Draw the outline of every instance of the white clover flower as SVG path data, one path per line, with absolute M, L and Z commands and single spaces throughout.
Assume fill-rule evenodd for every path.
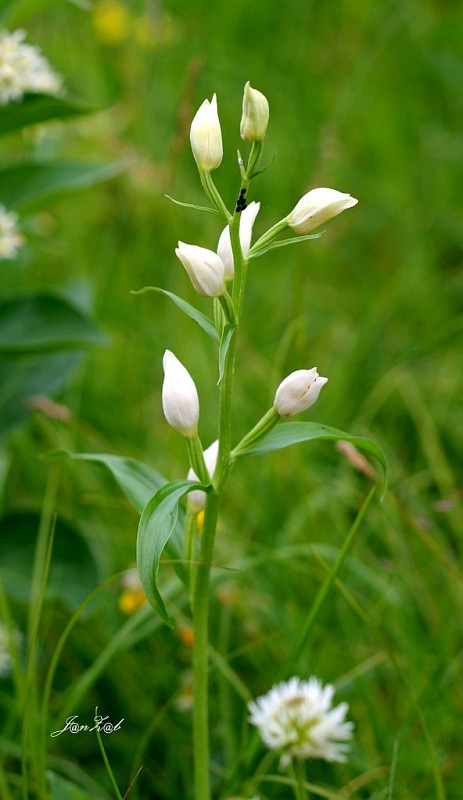
M 55 73 L 47 61 L 42 55 L 37 47 L 24 43 L 26 32 L 20 29 L 12 33 L 4 29 L 0 29 L 0 105 L 5 105 L 12 101 L 20 101 L 25 93 L 40 93 L 55 95 L 60 92 L 62 84 L 61 77 Z
M 18 217 L 16 213 L 11 211 L 7 211 L 4 205 L 0 204 L 0 260 L 7 259 L 15 259 L 19 249 L 23 243 L 23 239 L 18 230 Z
M 195 383 L 186 369 L 171 351 L 166 350 L 163 358 L 164 378 L 162 393 L 162 401 L 164 414 L 168 423 L 176 430 L 186 437 L 193 437 L 197 431 L 199 416 L 199 400 Z
M 335 688 L 331 685 L 324 686 L 317 678 L 312 677 L 306 682 L 296 676 L 285 682 L 276 685 L 267 693 L 249 704 L 250 722 L 258 728 L 263 741 L 268 748 L 282 751 L 281 766 L 287 766 L 292 758 L 318 758 L 333 762 L 342 762 L 346 760 L 346 753 L 349 749 L 347 742 L 352 736 L 353 723 L 344 721 L 349 704 L 342 703 L 333 708 L 332 703 Z
M 359 201 L 350 195 L 331 188 L 315 188 L 306 193 L 298 202 L 286 219 L 287 224 L 299 235 L 305 235 L 325 222 L 339 214 L 343 211 L 356 205 Z
M 219 255 L 208 249 L 200 246 L 187 244 L 179 241 L 175 252 L 188 274 L 194 287 L 199 294 L 210 297 L 217 297 L 225 293 L 225 272 L 224 265 Z
M 204 459 L 210 478 L 213 478 L 217 462 L 219 445 L 219 441 L 215 440 L 204 452 Z M 188 507 L 193 513 L 197 513 L 205 507 L 206 497 L 206 493 L 201 490 L 193 490 L 187 494 L 187 503 Z M 199 481 L 198 477 L 192 468 L 188 472 L 187 479 L 193 481 Z
M 308 370 L 297 370 L 286 377 L 279 386 L 276 392 L 274 400 L 274 408 L 280 416 L 287 417 L 296 415 L 306 410 L 316 402 L 323 387 L 328 381 L 328 378 L 319 376 L 315 367 Z
M 222 137 L 220 123 L 218 115 L 217 102 L 216 94 L 214 94 L 211 101 L 206 99 L 199 108 L 191 124 L 190 131 L 190 141 L 193 154 L 199 171 L 204 172 L 209 172 L 219 167 L 221 163 L 223 155 Z
M 260 203 L 253 201 L 247 207 L 241 214 L 239 226 L 240 240 L 243 255 L 245 259 L 249 252 L 251 243 L 253 226 L 257 215 L 260 209 Z M 225 281 L 231 281 L 234 277 L 234 262 L 230 236 L 230 227 L 227 225 L 220 236 L 217 249 L 217 254 L 221 258 L 225 271 Z
M 0 677 L 6 677 L 11 673 L 12 663 L 9 646 L 10 636 L 9 632 L 6 626 L 0 620 Z M 12 630 L 13 642 L 16 647 L 20 647 L 23 638 L 21 632 L 17 630 Z

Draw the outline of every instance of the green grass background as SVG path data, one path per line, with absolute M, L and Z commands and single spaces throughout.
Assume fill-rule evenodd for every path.
M 231 207 L 239 185 L 236 164 L 243 85 L 248 80 L 269 98 L 271 116 L 264 158 L 271 166 L 252 186 L 251 198 L 262 202 L 255 228 L 258 235 L 289 212 L 301 195 L 314 186 L 332 186 L 357 196 L 359 205 L 329 224 L 322 239 L 271 253 L 251 264 L 237 366 L 234 420 L 237 441 L 268 407 L 278 382 L 293 369 L 315 365 L 330 381 L 308 418 L 376 439 L 387 453 L 392 482 L 384 502 L 374 501 L 298 669 L 303 677 L 314 674 L 337 685 L 339 698 L 348 701 L 356 728 L 352 759 L 341 767 L 310 764 L 310 778 L 354 798 L 463 798 L 461 499 L 462 292 L 463 16 L 460 4 L 451 0 L 236 1 L 128 3 L 131 20 L 150 14 L 156 36 L 149 47 L 142 45 L 133 26 L 120 44 L 105 43 L 95 27 L 95 12 L 85 13 L 61 3 L 30 20 L 30 35 L 65 78 L 68 91 L 106 109 L 92 118 L 48 128 L 46 135 L 8 144 L 15 157 L 32 148 L 37 155 L 125 161 L 122 177 L 81 194 L 62 198 L 25 219 L 30 245 L 19 263 L 2 266 L 5 289 L 65 289 L 92 308 L 109 344 L 93 350 L 62 399 L 73 418 L 66 424 L 38 415 L 12 436 L 5 460 L 4 508 L 57 514 L 81 533 L 97 561 L 100 581 L 134 562 L 137 517 L 105 472 L 82 464 L 46 464 L 40 455 L 56 447 L 117 453 L 143 459 L 172 479 L 183 478 L 188 466 L 183 440 L 166 425 L 161 408 L 162 354 L 167 346 L 187 365 L 200 391 L 202 440 L 207 446 L 216 433 L 216 371 L 212 344 L 162 296 L 129 293 L 148 284 L 176 292 L 207 311 L 209 304 L 196 296 L 173 252 L 178 239 L 215 249 L 222 225 L 216 218 L 174 206 L 164 196 L 203 203 L 188 139 L 189 122 L 203 99 L 217 92 L 226 154 L 215 181 Z M 220 524 L 212 640 L 254 696 L 270 688 L 369 487 L 329 442 L 241 462 L 231 478 Z M 172 601 L 177 631 L 158 628 L 134 643 L 123 629 L 124 646 L 79 693 L 79 682 L 127 623 L 117 606 L 118 588 L 113 584 L 83 616 L 64 649 L 52 697 L 52 717 L 63 724 L 65 712 L 90 720 L 96 705 L 115 720 L 125 717 L 123 731 L 104 740 L 122 794 L 142 762 L 145 767 L 129 797 L 144 800 L 191 798 L 190 716 L 175 703 L 188 684 L 191 653 L 180 634 L 189 614 L 178 598 Z M 245 740 L 245 704 L 217 670 L 212 674 L 213 754 L 217 784 Z M 83 771 L 112 796 L 95 739 L 83 734 L 52 739 L 50 764 L 56 771 L 84 782 Z M 70 612 L 68 603 L 51 600 L 46 604 L 38 651 L 38 686 Z M 7 684 L 0 695 L 11 740 L 19 727 Z M 288 798 L 288 786 L 262 785 L 262 798 Z M 18 761 L 10 751 L 5 762 L 7 775 L 18 774 Z M 174 572 L 165 564 L 162 581 L 176 592 Z M 19 625 L 25 619 L 25 603 L 12 601 Z

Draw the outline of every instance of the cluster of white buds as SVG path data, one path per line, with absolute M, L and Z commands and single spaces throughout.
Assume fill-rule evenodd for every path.
M 261 204 L 253 201 L 246 207 L 242 191 L 236 213 L 240 213 L 239 236 L 242 255 L 245 259 L 265 246 L 286 227 L 303 236 L 357 203 L 356 198 L 331 188 L 315 188 L 305 194 L 290 213 L 256 243 L 256 250 L 251 250 L 253 227 Z M 186 271 L 196 291 L 203 296 L 220 299 L 222 304 L 228 302 L 227 284 L 235 279 L 235 261 L 231 244 L 230 227 L 228 224 L 221 233 L 216 252 L 200 246 L 179 242 L 175 252 Z M 164 357 L 165 378 L 163 388 L 163 403 L 165 416 L 171 426 L 188 438 L 196 437 L 199 414 L 199 403 L 196 388 L 190 374 L 169 350 Z M 205 100 L 197 111 L 191 124 L 190 137 L 192 151 L 203 182 L 210 186 L 210 172 L 220 166 L 223 156 L 222 133 L 218 114 L 217 99 L 215 93 L 211 101 Z M 282 381 L 275 394 L 272 413 L 287 418 L 305 411 L 315 403 L 328 378 L 319 376 L 316 367 L 294 371 Z M 269 105 L 266 97 L 247 82 L 244 89 L 240 133 L 242 139 L 258 147 L 266 135 L 269 118 Z M 210 476 L 214 473 L 218 445 L 216 441 L 204 453 Z M 204 506 L 205 493 L 198 491 L 190 495 L 188 502 L 190 507 L 199 510 Z M 189 478 L 196 479 L 194 471 L 190 470 Z

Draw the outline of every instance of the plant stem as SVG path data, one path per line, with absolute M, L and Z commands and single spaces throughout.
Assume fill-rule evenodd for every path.
M 294 787 L 297 800 L 309 800 L 309 797 L 305 787 L 305 765 L 302 759 L 291 760 L 291 769 L 295 782 Z
M 204 525 L 202 534 L 200 559 L 196 569 L 193 597 L 193 622 L 194 640 L 193 661 L 194 695 L 193 727 L 195 776 L 194 774 L 195 800 L 210 800 L 209 753 L 208 696 L 208 621 L 209 599 L 209 578 L 219 507 L 219 494 L 213 490 L 208 496 L 206 501 Z

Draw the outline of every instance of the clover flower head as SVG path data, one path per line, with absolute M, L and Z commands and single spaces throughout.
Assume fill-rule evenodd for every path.
M 293 757 L 305 759 L 310 758 L 318 758 L 333 762 L 342 762 L 346 760 L 346 753 L 349 748 L 348 741 L 352 735 L 353 723 L 344 720 L 348 709 L 347 702 L 332 707 L 334 688 L 331 684 L 324 686 L 317 678 L 312 677 L 306 682 L 295 676 L 285 682 L 275 685 L 269 692 L 249 704 L 250 722 L 258 728 L 262 739 L 268 748 L 282 751 L 281 766 L 287 766 Z
M 18 217 L 16 213 L 6 209 L 4 205 L 0 204 L 0 260 L 9 259 L 15 259 L 19 249 L 23 243 L 23 239 L 18 230 Z
M 37 47 L 24 43 L 26 31 L 19 29 L 11 33 L 5 29 L 0 29 L 0 105 L 5 105 L 12 101 L 21 101 L 25 93 L 33 93 L 57 95 L 60 91 L 62 84 L 61 78 L 54 71 Z

